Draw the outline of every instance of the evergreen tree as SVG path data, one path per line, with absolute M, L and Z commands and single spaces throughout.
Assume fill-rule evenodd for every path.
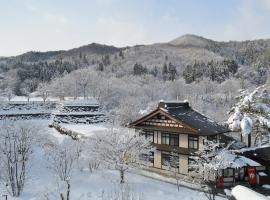
M 152 68 L 151 74 L 155 77 L 157 77 L 158 73 L 158 69 L 156 65 L 153 70 Z
M 124 58 L 124 54 L 122 50 L 120 50 L 119 54 L 119 58 L 120 56 L 123 60 Z
M 141 75 L 147 73 L 147 70 L 145 66 L 144 68 L 141 64 L 135 63 L 133 69 L 133 74 L 136 75 Z
M 162 71 L 163 80 L 166 81 L 168 78 L 168 68 L 166 63 L 164 63 Z
M 174 81 L 176 79 L 177 73 L 176 67 L 174 64 L 173 66 L 171 62 L 169 63 L 168 72 L 168 79 L 172 81 Z
M 104 66 L 102 62 L 100 62 L 97 69 L 99 71 L 104 71 Z

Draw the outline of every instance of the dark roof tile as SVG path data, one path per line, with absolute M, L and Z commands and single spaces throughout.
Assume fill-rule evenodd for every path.
M 199 131 L 199 134 L 206 135 L 212 135 L 222 133 L 229 132 L 229 129 L 208 118 L 205 116 L 194 110 L 189 106 L 188 102 L 162 102 L 162 106 L 160 101 L 159 108 L 183 122 Z

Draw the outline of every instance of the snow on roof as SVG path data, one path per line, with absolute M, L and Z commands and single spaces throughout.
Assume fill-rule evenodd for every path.
M 108 128 L 104 126 L 100 125 L 86 124 L 62 124 L 61 126 L 68 130 L 70 130 L 78 133 L 88 137 L 93 136 L 93 135 L 103 133 L 103 132 L 108 130 Z
M 222 164 L 221 168 L 225 169 L 226 168 L 239 168 L 248 166 L 257 167 L 261 166 L 262 165 L 258 163 L 253 160 L 250 159 L 244 156 L 232 154 L 233 153 L 231 153 L 226 152 L 221 155 L 222 157 Z
M 255 147 L 251 147 L 243 148 L 237 151 L 241 152 L 254 151 L 261 149 L 268 148 L 270 148 L 270 145 L 268 144 L 266 144 L 261 146 Z
M 216 134 L 229 132 L 229 130 L 225 127 L 210 119 L 190 107 L 188 102 L 166 102 L 168 101 L 159 104 L 159 108 L 166 108 L 165 112 L 169 113 L 169 114 L 174 116 L 185 123 L 193 127 L 198 130 L 200 134 L 209 135 L 216 135 Z
M 244 156 L 238 156 L 238 158 L 236 158 L 236 164 L 237 162 L 240 166 L 242 164 L 244 166 L 251 166 L 255 167 L 260 166 L 262 165 L 257 162 Z
M 99 104 L 97 100 L 92 98 L 90 99 L 81 99 L 71 100 L 67 100 L 62 103 L 64 107 L 65 106 L 98 106 Z
M 236 199 L 237 200 L 269 200 L 269 198 L 246 187 L 239 185 L 238 185 L 233 188 L 231 194 L 232 192 L 232 194 Z

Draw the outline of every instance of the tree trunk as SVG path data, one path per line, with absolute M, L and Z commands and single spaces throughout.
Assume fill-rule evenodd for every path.
M 120 175 L 121 179 L 120 182 L 121 184 L 124 183 L 124 171 L 122 170 L 120 170 Z
M 70 190 L 71 186 L 69 181 L 65 181 L 67 182 L 67 196 L 66 200 L 69 200 L 70 194 Z
M 248 147 L 251 147 L 251 134 L 249 134 L 248 137 Z
M 65 200 L 63 194 L 61 192 L 60 195 L 61 200 Z

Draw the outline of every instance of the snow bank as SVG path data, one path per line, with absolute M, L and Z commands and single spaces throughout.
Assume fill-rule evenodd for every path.
M 62 124 L 60 125 L 66 129 L 70 130 L 74 132 L 76 132 L 88 137 L 97 134 L 101 133 L 107 130 L 108 129 L 100 124 L 99 125 L 85 124 Z
M 240 185 L 233 187 L 231 194 L 232 192 L 232 194 L 236 199 L 237 200 L 269 200 L 269 198 L 246 187 Z

